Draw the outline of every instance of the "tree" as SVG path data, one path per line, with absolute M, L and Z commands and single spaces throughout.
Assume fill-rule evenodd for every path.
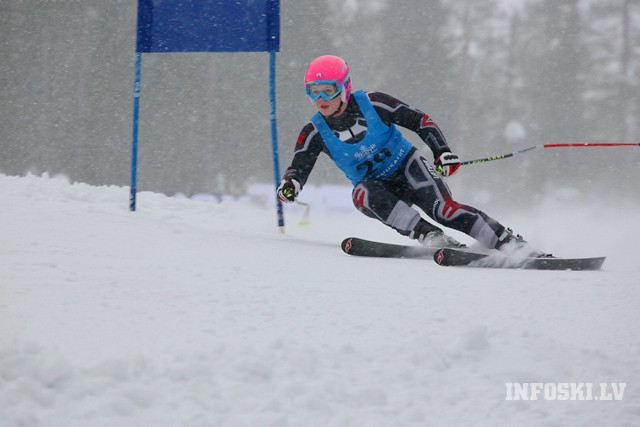
M 523 80 L 523 86 L 519 96 L 527 106 L 525 114 L 525 123 L 528 128 L 529 141 L 536 144 L 543 143 L 581 141 L 589 132 L 584 119 L 585 106 L 583 97 L 585 77 L 583 71 L 588 52 L 583 43 L 583 24 L 578 5 L 578 0 L 559 2 L 552 0 L 542 0 L 532 3 L 527 9 L 527 21 L 522 35 L 521 60 L 522 68 L 520 74 Z M 565 152 L 546 153 L 540 160 L 535 172 L 536 180 L 532 189 L 545 190 L 545 184 L 562 182 L 566 184 L 580 174 L 571 174 L 565 177 Z

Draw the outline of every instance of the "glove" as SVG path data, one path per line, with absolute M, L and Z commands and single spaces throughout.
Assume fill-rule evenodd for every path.
M 450 152 L 444 152 L 439 155 L 435 161 L 436 171 L 441 175 L 445 177 L 450 176 L 457 172 L 461 165 L 459 159 L 457 155 Z
M 284 203 L 294 203 L 295 199 L 299 193 L 301 186 L 299 182 L 295 179 L 289 178 L 284 178 L 280 183 L 277 189 L 277 196 L 280 201 Z

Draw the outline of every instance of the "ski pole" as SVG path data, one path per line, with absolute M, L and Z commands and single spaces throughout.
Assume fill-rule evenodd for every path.
M 308 203 L 302 202 L 298 200 L 295 200 L 295 203 L 299 205 L 304 207 L 305 209 L 302 217 L 298 223 L 298 226 L 308 226 L 310 223 L 310 213 L 311 205 Z
M 540 148 L 554 148 L 577 147 L 605 147 L 628 146 L 636 146 L 640 147 L 640 143 L 558 143 L 554 144 L 542 144 L 519 150 L 509 153 L 500 155 L 490 156 L 489 157 L 461 162 L 461 165 L 477 164 L 480 163 L 508 158 L 513 156 L 519 154 Z

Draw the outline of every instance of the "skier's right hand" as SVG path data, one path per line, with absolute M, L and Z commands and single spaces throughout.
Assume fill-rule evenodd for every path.
M 280 183 L 277 189 L 277 196 L 280 201 L 284 203 L 293 203 L 298 195 L 301 188 L 300 183 L 296 179 L 288 178 L 284 178 Z

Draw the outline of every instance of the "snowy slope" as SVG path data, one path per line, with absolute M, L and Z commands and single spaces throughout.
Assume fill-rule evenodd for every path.
M 140 193 L 138 213 L 127 212 L 128 189 L 71 184 L 63 178 L 0 176 L 3 206 L 0 212 L 0 421 L 1 426 L 267 426 L 620 425 L 640 425 L 640 334 L 640 269 L 636 250 L 640 235 L 637 226 L 637 206 L 570 206 L 551 199 L 527 215 L 499 213 L 538 246 L 562 255 L 608 255 L 602 272 L 545 272 L 442 268 L 427 260 L 381 260 L 346 257 L 337 245 L 347 234 L 400 242 L 403 238 L 352 210 L 313 208 L 310 227 L 296 227 L 302 211 L 294 206 L 289 210 L 287 236 L 276 233 L 273 208 L 230 202 L 218 204 L 172 198 L 150 193 Z M 623 401 L 505 401 L 505 382 L 627 382 Z

